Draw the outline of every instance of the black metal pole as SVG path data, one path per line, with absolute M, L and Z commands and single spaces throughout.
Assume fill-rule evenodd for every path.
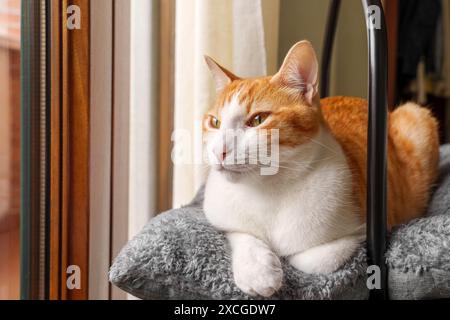
M 387 32 L 382 4 L 380 0 L 362 0 L 367 24 L 369 57 L 369 110 L 367 184 L 367 238 L 368 260 L 369 265 L 377 265 L 380 269 L 381 289 L 371 291 L 371 299 L 387 299 L 387 275 L 385 261 L 387 225 L 387 121 L 388 104 L 387 91 L 388 63 Z
M 320 84 L 320 93 L 321 97 L 329 97 L 329 85 L 331 62 L 332 57 L 334 41 L 337 27 L 340 8 L 341 4 L 341 0 L 332 0 L 329 10 L 323 46 L 322 57 L 322 64 Z

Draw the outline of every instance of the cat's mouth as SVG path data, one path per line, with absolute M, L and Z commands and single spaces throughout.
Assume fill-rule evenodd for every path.
M 278 165 L 279 161 L 274 161 L 273 159 L 270 161 L 261 161 L 255 157 L 237 158 L 229 158 L 225 157 L 222 161 L 210 161 L 209 164 L 212 169 L 225 175 L 230 176 L 236 176 L 252 175 L 255 173 L 259 174 L 263 176 L 275 175 L 279 172 Z
M 251 172 L 258 168 L 258 167 L 253 165 L 247 164 L 220 164 L 216 169 L 221 172 L 231 174 L 235 174 L 237 175 Z
M 240 179 L 245 177 L 253 172 L 256 172 L 257 167 L 248 165 L 223 165 L 223 164 L 216 167 L 217 171 L 230 182 L 236 182 L 240 181 Z

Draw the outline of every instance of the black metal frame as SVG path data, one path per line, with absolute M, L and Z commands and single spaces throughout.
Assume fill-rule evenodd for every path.
M 387 227 L 387 127 L 388 101 L 387 88 L 388 66 L 387 62 L 388 53 L 387 32 L 383 8 L 380 0 L 362 0 L 367 26 L 368 47 L 369 51 L 369 94 L 368 101 L 369 107 L 367 173 L 367 244 L 368 264 L 380 267 L 381 289 L 371 290 L 371 299 L 387 299 L 387 272 L 385 262 Z M 321 92 L 323 98 L 329 95 L 329 78 L 331 59 L 341 0 L 332 0 L 329 15 L 325 38 L 322 62 L 322 72 L 321 79 L 322 83 Z M 380 16 L 373 16 L 372 6 L 376 6 L 379 10 Z M 375 19 L 379 19 L 379 27 L 374 23 Z

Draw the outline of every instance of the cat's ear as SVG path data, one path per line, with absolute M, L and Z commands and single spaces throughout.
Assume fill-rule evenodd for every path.
M 216 84 L 216 90 L 217 92 L 221 92 L 227 86 L 232 82 L 239 79 L 238 77 L 223 67 L 221 66 L 214 60 L 210 57 L 205 55 L 205 60 L 212 74 Z
M 288 53 L 280 70 L 272 79 L 272 82 L 291 89 L 305 98 L 308 103 L 313 104 L 315 98 L 318 94 L 318 60 L 314 49 L 309 41 L 301 41 L 294 45 Z

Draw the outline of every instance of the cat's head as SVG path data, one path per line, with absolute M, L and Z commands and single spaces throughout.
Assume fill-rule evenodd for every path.
M 217 90 L 217 98 L 215 104 L 204 116 L 203 127 L 208 161 L 213 169 L 229 173 L 237 174 L 250 171 L 261 167 L 261 159 L 254 159 L 261 154 L 261 144 L 263 140 L 267 141 L 267 155 L 271 152 L 279 152 L 279 160 L 272 158 L 272 164 L 278 164 L 292 152 L 308 142 L 318 134 L 322 120 L 318 90 L 318 61 L 312 45 L 307 41 L 303 41 L 296 44 L 289 52 L 281 68 L 277 74 L 271 77 L 248 79 L 241 79 L 207 56 L 206 61 L 211 71 L 215 81 Z M 245 162 L 241 157 L 246 157 Z

